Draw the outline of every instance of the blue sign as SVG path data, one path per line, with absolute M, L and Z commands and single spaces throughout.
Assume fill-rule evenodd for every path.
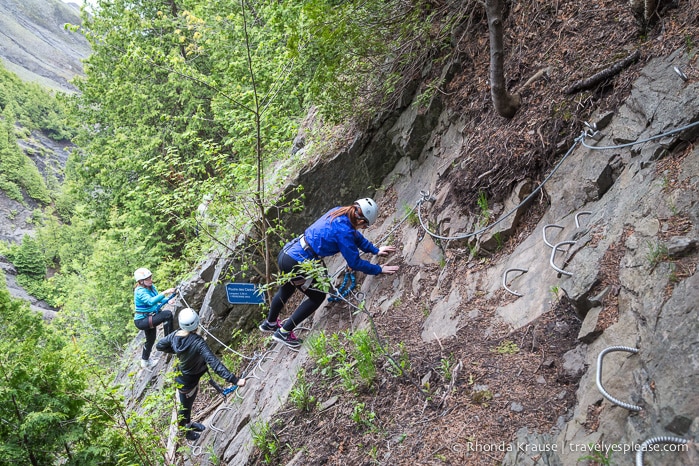
M 249 283 L 228 283 L 226 286 L 226 290 L 228 302 L 232 304 L 264 304 L 264 297 L 256 285 Z

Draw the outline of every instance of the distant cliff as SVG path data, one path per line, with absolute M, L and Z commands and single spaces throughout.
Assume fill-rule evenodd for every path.
M 67 4 L 57 0 L 1 0 L 0 5 L 0 57 L 5 68 L 19 76 L 24 81 L 37 83 L 41 86 L 50 90 L 71 93 L 77 91 L 70 81 L 83 72 L 82 60 L 90 54 L 90 46 L 85 38 L 64 28 L 65 24 L 80 24 L 79 7 L 76 3 Z M 19 146 L 36 165 L 45 180 L 52 177 L 60 181 L 63 177 L 63 170 L 71 144 L 64 141 L 59 142 L 51 140 L 43 133 L 35 131 L 28 135 L 19 130 L 17 134 Z M 35 227 L 32 217 L 34 209 L 40 207 L 35 200 L 26 195 L 23 203 L 10 199 L 0 190 L 0 239 L 11 243 L 20 241 L 25 234 L 32 234 Z M 15 268 L 0 255 L 0 268 L 12 297 L 28 300 L 32 309 L 39 311 L 47 318 L 52 317 L 54 310 L 45 303 L 29 295 L 17 282 Z
M 68 31 L 63 27 L 66 23 L 77 24 L 81 22 L 77 5 L 64 3 L 59 0 L 3 0 L 0 4 L 0 56 L 6 68 L 15 73 L 25 81 L 36 82 L 45 87 L 64 92 L 75 92 L 76 88 L 69 81 L 83 72 L 81 60 L 90 55 L 90 46 L 86 39 L 79 34 Z

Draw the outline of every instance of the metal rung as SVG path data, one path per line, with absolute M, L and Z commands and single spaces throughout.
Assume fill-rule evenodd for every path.
M 547 228 L 555 227 L 556 228 L 563 229 L 564 227 L 560 225 L 554 224 L 548 224 L 543 227 L 542 231 L 543 239 L 546 245 L 547 245 L 552 248 L 555 246 L 547 241 L 546 232 Z
M 222 433 L 225 431 L 215 426 L 214 423 L 216 416 L 221 412 L 234 409 L 230 406 L 221 406 L 213 415 L 209 424 L 210 429 L 216 432 L 220 432 Z
M 690 442 L 686 439 L 678 437 L 664 436 L 658 436 L 647 440 L 642 443 L 636 453 L 636 466 L 643 466 L 643 461 L 644 453 L 648 448 L 649 446 L 660 443 L 665 443 L 685 445 Z
M 527 269 L 511 268 L 505 271 L 503 275 L 502 283 L 504 288 L 509 292 L 514 295 L 520 297 L 524 296 L 523 295 L 516 291 L 511 290 L 507 285 L 507 276 L 509 272 L 514 271 L 519 271 L 525 273 L 529 272 L 528 271 Z
M 625 408 L 631 411 L 640 411 L 643 409 L 639 406 L 633 405 L 619 400 L 611 396 L 604 388 L 601 381 L 603 362 L 603 357 L 610 352 L 621 351 L 633 353 L 637 353 L 639 349 L 623 346 L 612 346 L 600 352 L 597 362 L 596 384 L 601 394 L 611 402 L 617 405 Z
M 590 215 L 593 213 L 590 211 L 582 211 L 578 213 L 576 213 L 575 218 L 576 227 L 578 228 L 580 227 L 579 218 L 582 215 Z
M 552 252 L 550 258 L 550 263 L 551 267 L 561 274 L 567 275 L 568 276 L 572 276 L 573 274 L 557 267 L 554 262 L 556 252 L 561 245 L 567 245 L 565 244 L 571 245 L 576 243 L 576 241 L 562 241 L 553 246 Z

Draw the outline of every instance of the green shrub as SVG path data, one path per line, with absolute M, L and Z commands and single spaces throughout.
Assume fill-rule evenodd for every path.
M 13 258 L 13 262 L 19 274 L 25 275 L 38 280 L 46 276 L 46 266 L 44 257 L 38 242 L 28 235 L 23 237 L 21 244 Z
M 290 393 L 290 400 L 294 406 L 301 411 L 311 411 L 315 405 L 316 399 L 311 393 L 312 384 L 307 381 L 305 377 L 305 373 L 303 370 L 299 372 L 296 383 Z

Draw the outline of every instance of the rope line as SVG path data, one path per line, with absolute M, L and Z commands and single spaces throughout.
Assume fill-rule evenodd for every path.
M 439 235 L 429 230 L 422 218 L 421 203 L 418 206 L 418 216 L 421 226 L 427 234 L 435 238 L 443 240 L 458 240 L 465 239 L 482 234 L 501 222 L 515 212 L 532 199 L 572 153 L 575 148 L 579 144 L 586 148 L 594 150 L 602 150 L 623 148 L 643 143 L 671 135 L 694 127 L 699 125 L 699 121 L 697 121 L 686 125 L 651 137 L 628 143 L 611 146 L 592 146 L 585 143 L 585 138 L 594 136 L 597 132 L 594 126 L 586 125 L 590 128 L 582 132 L 574 141 L 574 143 L 563 157 L 536 189 L 514 208 L 495 222 L 481 229 L 468 234 L 447 237 Z
M 602 150 L 623 148 L 651 141 L 657 139 L 680 132 L 693 127 L 699 125 L 699 121 L 696 121 L 685 126 L 643 139 L 628 143 L 610 146 L 593 146 L 586 144 L 583 136 L 582 145 L 587 148 L 594 150 Z M 594 132 L 590 134 L 589 132 L 588 134 L 582 133 L 586 136 L 594 136 L 597 132 L 593 127 Z
M 540 184 L 540 185 L 531 192 L 528 196 L 509 212 L 493 223 L 481 229 L 468 234 L 453 236 L 442 236 L 429 230 L 429 229 L 424 222 L 421 213 L 421 206 L 418 207 L 418 216 L 421 226 L 425 231 L 426 233 L 435 238 L 443 240 L 458 240 L 465 239 L 479 235 L 489 230 L 500 223 L 528 202 L 541 190 L 544 185 L 560 167 L 564 162 L 572 153 L 575 148 L 584 136 L 582 135 L 575 139 L 574 143 L 568 151 L 549 174 Z

